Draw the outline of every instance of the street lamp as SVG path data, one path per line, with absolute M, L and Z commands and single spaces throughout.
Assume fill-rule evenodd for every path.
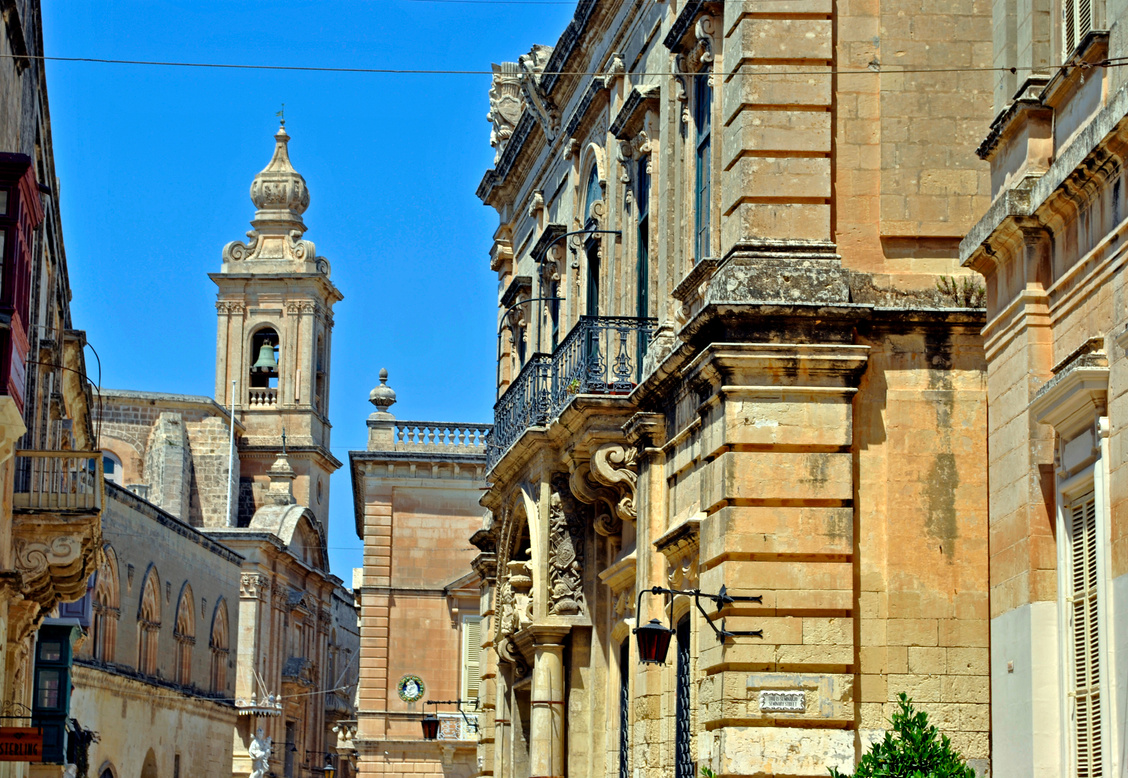
M 335 769 L 332 763 L 331 756 L 330 754 L 326 754 L 326 763 L 323 769 L 324 778 L 335 778 Z
M 440 723 L 437 714 L 432 712 L 424 716 L 421 722 L 424 740 L 437 740 Z
M 679 595 L 693 597 L 695 604 L 721 643 L 732 637 L 740 636 L 762 638 L 763 634 L 762 630 L 743 631 L 728 631 L 724 618 L 719 629 L 700 603 L 702 598 L 710 600 L 715 604 L 718 612 L 727 606 L 736 602 L 754 602 L 762 604 L 762 595 L 750 596 L 731 596 L 723 583 L 717 595 L 702 592 L 698 589 L 688 590 L 676 590 L 655 586 L 649 589 L 643 589 L 639 592 L 636 614 L 642 614 L 641 603 L 643 594 L 649 593 L 653 595 L 666 594 L 675 597 Z M 632 630 L 636 634 L 640 661 L 644 664 L 664 664 L 671 639 L 675 631 L 672 624 L 673 614 L 671 608 L 670 619 L 670 627 L 664 627 L 658 619 L 653 619 L 648 623 Z

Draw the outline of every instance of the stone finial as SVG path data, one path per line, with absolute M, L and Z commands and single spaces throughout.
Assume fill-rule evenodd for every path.
M 377 409 L 377 413 L 389 413 L 388 408 L 396 402 L 396 394 L 391 388 L 387 386 L 388 372 L 386 369 L 381 369 L 379 373 L 380 384 L 371 391 L 369 396 L 369 400 Z
M 367 425 L 369 429 L 368 446 L 368 451 L 385 450 L 393 450 L 395 443 L 395 418 L 387 409 L 396 402 L 396 393 L 387 385 L 388 373 L 386 369 L 381 369 L 379 374 L 380 384 L 370 392 L 369 401 L 376 407 L 376 411 L 368 416 Z
M 267 471 L 270 481 L 266 497 L 266 502 L 277 505 L 290 505 L 295 503 L 292 486 L 296 476 L 295 472 L 292 468 L 285 453 L 282 453 Z
M 301 216 L 309 206 L 310 194 L 304 178 L 293 168 L 288 155 L 288 142 L 290 137 L 282 125 L 275 135 L 275 151 L 269 163 L 253 180 L 250 190 L 251 199 L 257 209 L 253 225 L 258 231 L 271 231 L 278 230 L 287 235 L 290 230 L 306 231 Z

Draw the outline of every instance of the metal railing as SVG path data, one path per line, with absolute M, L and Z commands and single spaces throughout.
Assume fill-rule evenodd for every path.
M 579 395 L 628 395 L 641 379 L 642 363 L 650 340 L 657 327 L 657 320 L 651 318 L 583 316 L 551 355 L 540 353 L 532 355 L 515 379 L 495 404 L 494 425 L 487 444 L 487 468 L 491 469 L 529 426 L 545 426 L 553 420 Z
M 33 512 L 97 512 L 101 510 L 103 498 L 103 465 L 101 451 L 51 451 L 21 450 L 16 452 L 13 506 L 14 511 Z

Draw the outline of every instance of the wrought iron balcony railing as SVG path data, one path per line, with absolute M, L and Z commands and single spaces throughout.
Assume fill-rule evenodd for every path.
M 640 380 L 643 357 L 657 325 L 657 319 L 626 317 L 593 317 L 583 316 L 551 355 L 541 353 L 533 354 L 512 383 L 495 404 L 494 426 L 487 443 L 487 468 L 491 469 L 516 440 L 531 426 L 545 426 L 553 420 L 579 395 L 628 395 Z
M 13 511 L 32 513 L 96 513 L 101 510 L 103 497 L 103 467 L 101 451 L 55 451 L 21 450 L 16 452 L 13 503 Z

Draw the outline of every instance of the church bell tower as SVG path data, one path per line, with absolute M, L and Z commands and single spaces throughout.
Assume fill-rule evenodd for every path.
M 342 465 L 330 452 L 329 389 L 333 305 L 343 297 L 330 279 L 330 262 L 317 255 L 313 242 L 302 239 L 306 229 L 302 216 L 311 201 L 305 179 L 292 168 L 288 153 L 289 137 L 283 123 L 276 134 L 273 158 L 251 183 L 250 194 L 256 210 L 246 242 L 234 241 L 223 247 L 221 272 L 209 274 L 218 287 L 217 303 L 216 400 L 228 408 L 233 404 L 244 431 L 239 444 L 240 491 L 232 509 L 238 526 L 245 526 L 256 509 L 263 504 L 269 481 L 267 471 L 284 450 L 295 473 L 293 488 L 297 503 L 308 507 L 327 530 L 330 475 Z

